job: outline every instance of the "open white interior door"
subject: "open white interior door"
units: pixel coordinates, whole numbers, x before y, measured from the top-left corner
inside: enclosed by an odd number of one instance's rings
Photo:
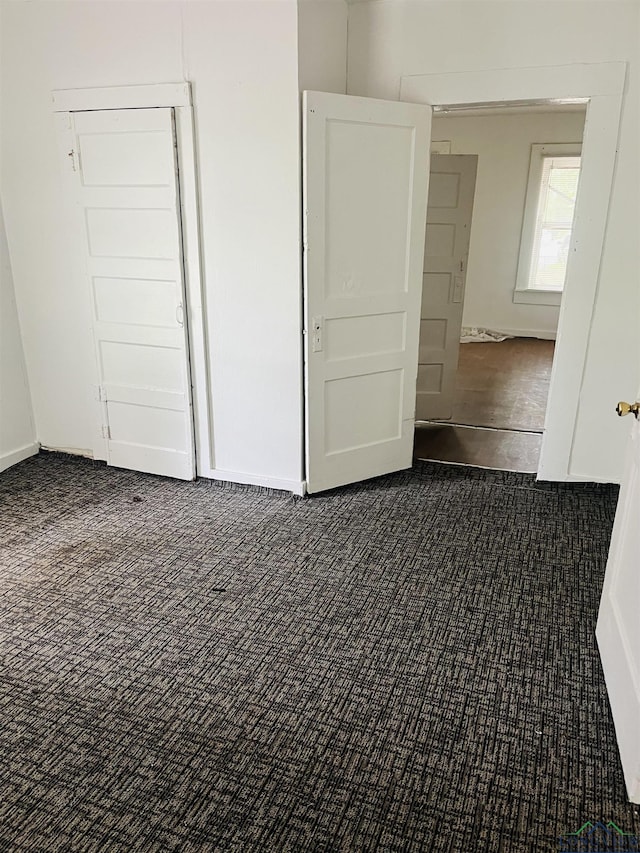
[[[317,92],[304,92],[305,332],[307,489],[311,493],[410,467],[413,451],[420,309],[428,180],[431,107]]]
[[[75,112],[72,116],[73,149],[70,153],[75,171],[77,200],[83,215],[85,248],[93,309],[93,327],[100,387],[103,450],[98,454],[111,465],[184,479],[195,478],[195,464],[190,373],[184,302],[181,219],[172,108]]]
[[[631,802],[640,803],[640,424],[637,412],[632,424],[624,476],[617,507],[596,632],[619,748],[628,795]]]
[[[478,156],[474,155],[448,155],[432,154],[431,159],[425,246],[417,389],[417,420],[450,419],[452,414],[459,354],[465,284]]]

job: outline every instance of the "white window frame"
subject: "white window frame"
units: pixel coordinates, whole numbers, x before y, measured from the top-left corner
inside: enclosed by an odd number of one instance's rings
[[[530,274],[535,238],[544,161],[547,157],[569,157],[582,156],[582,143],[533,143],[531,147],[530,163],[525,202],[515,289],[513,295],[513,302],[518,303],[559,306],[564,291],[530,287]],[[571,240],[573,243],[573,231]]]

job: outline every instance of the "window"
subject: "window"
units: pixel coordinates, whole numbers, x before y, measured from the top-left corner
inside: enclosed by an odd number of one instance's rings
[[[580,144],[539,145],[532,145],[531,158],[514,301],[544,304],[559,304],[565,280],[580,171]]]

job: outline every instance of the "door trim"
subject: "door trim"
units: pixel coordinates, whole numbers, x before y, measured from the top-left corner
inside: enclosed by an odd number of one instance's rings
[[[93,111],[115,109],[171,107],[188,107],[192,106],[190,84],[187,82],[171,84],[161,84],[56,90],[51,93],[55,112]]]
[[[183,254],[184,280],[187,308],[188,352],[191,374],[197,475],[209,478],[214,477],[213,419],[209,377],[209,352],[206,331],[206,306],[202,277],[202,266],[196,148],[190,82],[183,83],[62,90],[52,91],[53,108],[63,148],[61,155],[62,162],[68,164],[69,147],[65,144],[69,137],[71,124],[69,118],[70,112],[115,109],[137,109],[169,107],[174,109]],[[94,449],[95,458],[107,458],[97,445]],[[98,383],[96,368],[96,388]]]
[[[444,107],[520,102],[551,103],[588,100],[582,152],[582,172],[571,244],[571,254],[562,302],[538,475],[538,479],[568,481],[588,479],[572,472],[571,465],[588,349],[616,159],[619,128],[627,63],[612,62],[531,68],[519,68],[405,76],[401,77],[400,100]]]

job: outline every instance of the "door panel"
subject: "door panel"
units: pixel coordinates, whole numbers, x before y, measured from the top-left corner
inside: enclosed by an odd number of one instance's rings
[[[175,258],[178,246],[175,216],[171,210],[161,210],[114,208],[89,208],[85,209],[90,254],[94,258],[102,257],[121,258],[148,258],[170,260]]]
[[[638,522],[640,515],[640,421],[633,420],[626,461],[613,530],[596,632],[620,753],[629,799],[635,803],[640,803],[640,528]]]
[[[412,458],[420,300],[428,176],[429,137],[431,112],[430,107],[306,91],[304,99],[305,313],[305,355],[308,492],[315,492],[411,466]]]
[[[326,360],[330,361],[388,352],[401,352],[404,346],[405,334],[405,314],[401,312],[383,314],[377,314],[366,316],[329,319],[325,322],[325,332]]]
[[[458,360],[466,269],[478,157],[474,155],[446,155],[432,154],[431,160],[424,258],[416,416],[419,420],[451,418]]]
[[[93,307],[93,328],[98,366],[105,455],[111,465],[186,479],[195,477],[191,392],[186,331],[184,324],[184,291],[179,204],[172,109],[131,109],[72,113],[78,199],[84,214],[86,254]]]
[[[174,282],[150,279],[95,277],[93,283],[93,292],[95,304],[95,319],[100,322],[152,327],[174,328],[176,322],[174,302],[175,290]]]
[[[325,126],[327,152],[325,209],[326,219],[326,265],[325,284],[327,297],[339,299],[351,296],[403,292],[407,287],[407,267],[406,260],[409,214],[407,196],[410,191],[413,144],[413,128],[381,125],[327,118]]]

